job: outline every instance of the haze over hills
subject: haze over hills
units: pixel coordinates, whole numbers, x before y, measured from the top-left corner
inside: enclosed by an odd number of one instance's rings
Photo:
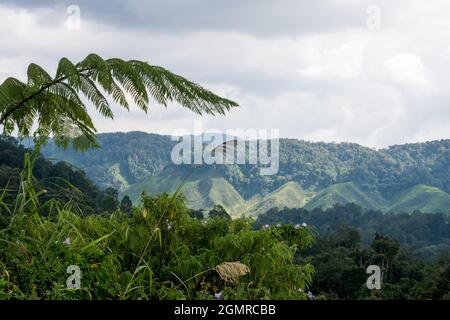
[[[266,176],[260,174],[258,166],[248,164],[216,165],[174,165],[169,157],[176,142],[168,136],[139,132],[98,134],[98,138],[102,147],[83,153],[70,149],[65,151],[57,149],[51,141],[43,150],[44,155],[50,158],[66,161],[84,170],[99,187],[115,187],[124,195],[130,195],[133,201],[138,201],[140,193],[144,191],[153,194],[164,192],[175,192],[180,186],[189,206],[196,209],[210,207],[214,204],[221,204],[234,216],[245,214],[260,214],[273,207],[304,208],[327,208],[336,203],[344,204],[352,201],[366,208],[411,212],[415,210],[450,212],[450,140],[444,140],[401,145],[375,150],[353,143],[315,143],[292,139],[280,139],[280,161],[278,174]]]

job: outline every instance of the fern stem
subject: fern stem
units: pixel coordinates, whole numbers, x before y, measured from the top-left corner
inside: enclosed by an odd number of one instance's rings
[[[4,124],[3,123],[10,115],[27,102],[31,100],[52,86],[63,81],[69,76],[67,75],[56,79],[40,88],[40,89],[30,95],[19,102],[13,107],[6,112],[0,119],[0,124]],[[84,68],[79,70],[79,72],[82,72],[91,70],[93,68]]]

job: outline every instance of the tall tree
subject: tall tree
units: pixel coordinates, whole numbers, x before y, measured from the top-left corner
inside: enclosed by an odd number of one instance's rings
[[[209,217],[212,218],[220,218],[231,219],[231,217],[226,211],[224,207],[218,204],[215,204],[211,210],[209,212]]]

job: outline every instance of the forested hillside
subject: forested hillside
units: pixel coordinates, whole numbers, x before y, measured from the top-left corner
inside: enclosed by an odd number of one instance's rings
[[[310,251],[298,255],[297,261],[302,263],[309,262],[315,266],[315,275],[311,290],[316,294],[324,294],[327,298],[340,299],[364,299],[371,298],[394,299],[448,299],[450,290],[450,216],[443,214],[425,214],[418,212],[411,214],[386,214],[376,210],[368,210],[353,204],[336,205],[326,210],[316,209],[310,211],[303,209],[273,209],[259,216],[255,224],[255,228],[275,228],[287,224],[311,226],[317,236],[317,241]],[[366,268],[368,264],[389,265],[385,271],[382,290],[374,293],[361,285],[367,277]]]
[[[51,159],[63,160],[67,162],[71,163],[84,170],[91,180],[101,187],[113,187],[119,190],[122,190],[133,184],[162,171],[170,162],[170,153],[174,143],[172,143],[169,136],[163,136],[155,134],[148,134],[141,132],[131,132],[127,133],[99,134],[98,137],[100,148],[91,149],[84,152],[77,151],[72,148],[65,150],[57,147],[53,141],[49,141],[48,145],[42,149],[44,155]]]
[[[85,214],[96,213],[113,210],[117,207],[117,190],[111,188],[101,189],[94,184],[90,180],[83,171],[65,162],[59,162],[53,163],[38,153],[35,159],[34,167],[32,171],[34,176],[36,188],[41,188],[46,191],[39,193],[39,200],[44,204],[41,208],[41,213],[45,215],[49,214],[52,199],[57,199],[62,202],[66,203],[73,202],[81,209],[81,213]],[[1,200],[5,203],[11,204],[15,201],[16,195],[22,191],[23,186],[20,185],[21,177],[21,173],[24,168],[26,152],[30,155],[34,153],[32,149],[27,149],[21,145],[13,138],[0,136],[0,184],[2,192],[2,196]],[[0,218],[5,211],[5,206],[0,206]]]
[[[288,223],[297,224],[305,223],[314,226],[320,236],[330,234],[346,225],[357,229],[361,236],[362,243],[369,244],[377,233],[383,234],[394,239],[411,250],[416,254],[426,257],[432,257],[437,255],[441,252],[450,252],[450,216],[442,213],[427,213],[415,212],[411,214],[399,213],[384,213],[378,210],[369,210],[354,204],[336,205],[325,210],[319,209],[307,210],[302,208],[298,209],[278,209],[274,208],[263,214],[259,215],[256,221],[256,226],[284,224]]]
[[[174,165],[170,160],[170,153],[176,142],[171,141],[170,137],[139,132],[98,134],[98,139],[102,147],[82,154],[71,149],[64,151],[55,147],[52,141],[42,150],[47,157],[66,161],[86,171],[87,175],[100,187],[113,187],[136,201],[143,190],[153,194],[176,190],[184,180],[183,191],[191,208],[210,207],[217,202],[235,215],[243,213],[258,214],[283,203],[288,207],[327,208],[337,203],[343,204],[353,202],[368,208],[411,212],[415,210],[450,212],[450,140],[445,140],[394,146],[385,149],[375,150],[352,143],[316,143],[290,139],[280,139],[280,164],[278,173],[271,176],[261,176],[257,165]],[[292,188],[292,182],[299,187]]]

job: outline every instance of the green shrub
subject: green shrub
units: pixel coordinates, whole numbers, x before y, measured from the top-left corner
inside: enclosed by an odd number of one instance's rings
[[[251,220],[244,218],[233,220],[222,218],[196,219],[191,217],[180,194],[163,194],[153,198],[143,193],[141,207],[134,208],[130,215],[117,211],[108,215],[83,215],[70,204],[62,205],[55,201],[53,213],[44,217],[39,214],[39,205],[25,188],[20,196],[23,205],[13,212],[5,229],[0,231],[0,299],[214,299],[214,294],[222,292],[221,299],[306,299],[305,290],[311,283],[313,271],[312,265],[299,265],[294,262],[294,254],[309,247],[313,241],[313,236],[307,228],[296,229],[291,225],[253,230]],[[238,280],[231,282],[221,276],[215,267],[225,262],[237,262],[233,266],[245,265],[250,270],[237,276]],[[81,270],[81,289],[67,289],[66,282],[68,276],[67,269],[68,265],[77,265]]]

